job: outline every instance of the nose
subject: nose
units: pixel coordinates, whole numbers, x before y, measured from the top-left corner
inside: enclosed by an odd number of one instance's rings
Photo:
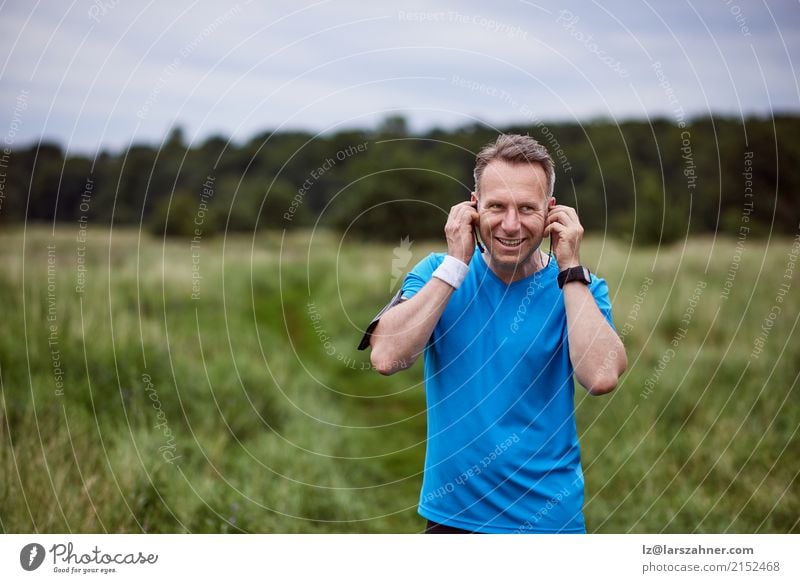
[[[516,208],[510,207],[505,212],[501,225],[502,229],[507,233],[511,235],[517,235],[520,229],[520,225],[519,216]]]

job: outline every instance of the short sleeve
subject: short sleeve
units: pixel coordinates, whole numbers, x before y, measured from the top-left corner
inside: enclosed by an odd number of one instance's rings
[[[431,278],[434,271],[444,260],[445,254],[441,253],[432,253],[420,262],[407,274],[402,286],[402,298],[407,300],[414,296]]]
[[[613,322],[611,304],[608,292],[608,286],[605,280],[592,274],[591,277],[592,281],[589,286],[589,288],[599,309],[613,329],[616,329]]]
[[[358,350],[365,350],[370,344],[370,338],[380,319],[388,310],[408,299],[412,297],[431,279],[433,271],[442,263],[445,254],[431,254],[416,265],[407,275],[400,290],[395,295],[378,313],[372,320],[367,327],[358,345]]]

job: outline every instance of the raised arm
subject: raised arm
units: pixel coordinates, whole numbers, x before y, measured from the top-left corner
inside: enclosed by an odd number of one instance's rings
[[[370,338],[371,350],[371,363],[381,374],[390,375],[410,367],[423,351],[455,288],[437,275],[441,267],[437,269],[431,279],[410,299],[390,309],[382,316]],[[448,245],[448,254],[450,261],[457,260],[464,265],[454,264],[460,269],[464,269],[469,263],[474,252],[474,244],[472,226],[479,216],[471,202],[464,202],[456,205],[451,208],[445,229]]]
[[[617,386],[619,377],[628,365],[623,343],[600,311],[590,290],[585,284],[578,282],[565,283],[563,290],[567,319],[570,358],[578,381],[593,395],[601,395],[612,391]]]
[[[565,283],[563,290],[567,321],[570,358],[577,379],[592,395],[601,395],[610,392],[616,387],[619,377],[627,366],[627,359],[622,341],[600,311],[589,288],[582,282]],[[580,246],[583,230],[575,210],[563,205],[556,205],[549,213],[544,235],[553,234],[556,256],[560,270],[580,265]]]
[[[371,336],[371,363],[380,374],[389,375],[411,367],[422,352],[454,290],[451,286],[439,279],[433,277],[414,297],[388,310],[381,318]]]

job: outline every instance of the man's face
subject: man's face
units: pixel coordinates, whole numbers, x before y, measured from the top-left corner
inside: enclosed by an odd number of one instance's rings
[[[542,242],[548,203],[552,204],[554,198],[548,201],[547,175],[541,164],[511,164],[497,159],[489,163],[481,176],[478,193],[473,193],[473,200],[478,200],[478,211],[480,215],[480,233],[490,255],[490,264],[494,270],[512,273],[516,270],[516,279],[530,274],[529,261]]]

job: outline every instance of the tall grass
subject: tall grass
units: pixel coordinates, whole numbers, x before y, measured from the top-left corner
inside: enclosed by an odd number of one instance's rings
[[[2,329],[0,336],[0,470],[0,529],[12,532],[417,532],[424,522],[415,513],[425,449],[425,408],[421,366],[386,379],[369,369],[368,355],[355,351],[361,328],[386,300],[398,265],[408,269],[439,243],[414,242],[410,260],[388,246],[363,245],[326,232],[226,237],[200,240],[193,252],[188,240],[158,240],[132,230],[89,230],[84,290],[76,293],[78,255],[75,229],[30,227],[0,234]],[[800,501],[797,484],[800,416],[797,381],[800,358],[796,327],[800,305],[795,292],[777,299],[781,283],[799,287],[796,275],[784,280],[792,240],[747,241],[728,293],[723,291],[736,252],[734,239],[693,239],[669,248],[630,249],[593,237],[584,242],[583,260],[610,282],[616,326],[625,339],[630,365],[616,393],[599,399],[575,391],[586,479],[586,521],[590,532],[797,532]],[[56,388],[54,349],[63,375],[63,391]],[[201,277],[193,299],[193,264]],[[780,305],[779,317],[769,320],[774,305]],[[752,353],[761,334],[764,350]]]

